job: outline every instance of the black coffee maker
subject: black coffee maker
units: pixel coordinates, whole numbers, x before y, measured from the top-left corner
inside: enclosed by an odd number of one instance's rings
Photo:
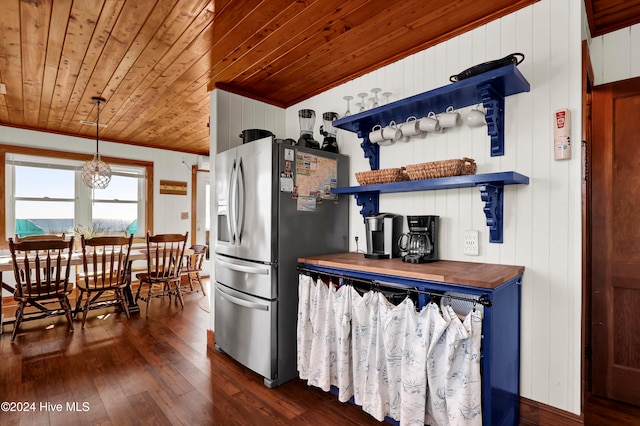
[[[398,247],[400,251],[406,253],[403,257],[403,261],[409,263],[425,263],[438,261],[438,226],[439,216],[428,215],[426,216],[407,216],[409,232],[401,235],[398,241]]]

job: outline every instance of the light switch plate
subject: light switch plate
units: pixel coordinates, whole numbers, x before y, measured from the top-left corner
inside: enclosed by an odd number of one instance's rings
[[[469,230],[464,232],[463,251],[464,254],[470,256],[479,256],[479,232],[476,230]]]

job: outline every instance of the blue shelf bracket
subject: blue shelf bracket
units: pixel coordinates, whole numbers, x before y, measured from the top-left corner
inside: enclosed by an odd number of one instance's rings
[[[492,157],[497,156],[504,156],[504,97],[499,94],[489,83],[478,87],[480,97],[486,113],[485,118],[487,125],[487,132],[491,139],[491,145],[490,154]]]
[[[360,213],[364,219],[365,217],[370,215],[379,213],[379,192],[363,192],[354,194],[355,199],[358,205],[362,207]]]
[[[380,148],[378,144],[371,143],[369,139],[368,134],[362,134],[362,132],[358,132],[358,137],[362,139],[362,141],[360,145],[364,153],[364,158],[369,159],[370,169],[373,170],[379,170],[379,148]]]
[[[485,206],[483,210],[486,217],[486,223],[489,228],[489,243],[503,243],[503,199],[504,185],[500,183],[489,183],[479,185],[482,201],[485,202]]]

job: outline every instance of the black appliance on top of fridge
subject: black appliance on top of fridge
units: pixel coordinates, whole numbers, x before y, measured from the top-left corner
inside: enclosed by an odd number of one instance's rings
[[[298,284],[297,261],[299,257],[348,251],[348,197],[331,194],[331,187],[348,185],[349,175],[348,156],[274,142],[272,136],[247,143],[218,154],[215,159],[215,207],[216,211],[214,336],[216,349],[226,353],[245,366],[263,376],[266,387],[275,387],[297,376],[296,359],[296,329],[298,298]]]

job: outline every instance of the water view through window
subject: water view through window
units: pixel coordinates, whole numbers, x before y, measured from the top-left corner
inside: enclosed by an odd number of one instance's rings
[[[140,176],[114,173],[109,186],[105,189],[88,190],[79,184],[77,168],[66,167],[58,168],[50,165],[46,167],[16,165],[14,177],[14,203],[15,233],[21,236],[52,233],[57,234],[63,233],[74,234],[74,229],[85,228],[100,233],[138,233],[138,225],[140,194]]]

